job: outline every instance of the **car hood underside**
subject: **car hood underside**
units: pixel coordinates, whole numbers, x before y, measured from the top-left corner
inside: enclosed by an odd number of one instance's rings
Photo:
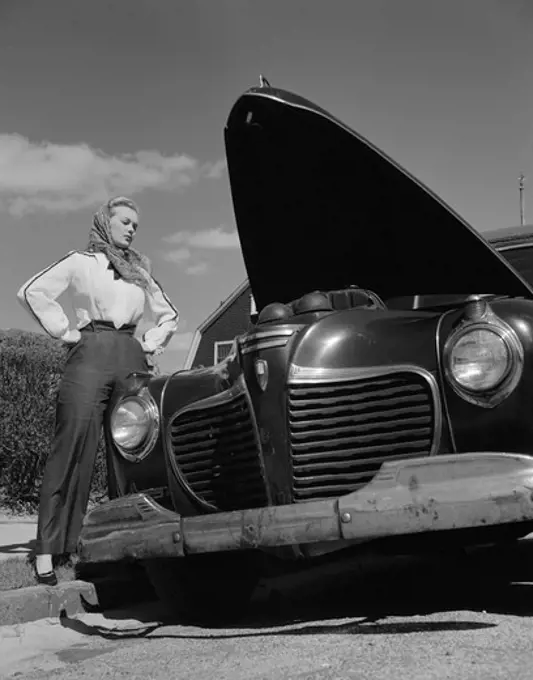
[[[489,293],[533,297],[532,289],[479,234],[437,196],[364,138],[323,110],[299,96],[277,89],[261,87],[251,89],[239,98],[229,116],[225,132],[227,157],[237,225],[249,278],[258,309],[273,301],[288,302],[311,290],[330,290],[356,285],[373,290],[384,299],[405,295],[449,293]]]

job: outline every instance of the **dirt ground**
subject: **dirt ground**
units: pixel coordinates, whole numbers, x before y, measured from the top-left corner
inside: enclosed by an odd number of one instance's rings
[[[92,613],[0,629],[0,678],[12,678],[68,680],[76,678],[146,679],[245,680],[344,680],[437,679],[488,680],[499,678],[530,679],[533,660],[533,579],[504,586],[489,586],[480,578],[479,587],[449,570],[447,564],[437,564],[356,579],[347,574],[324,587],[323,581],[308,582],[304,588],[275,592],[267,603],[256,607],[236,626],[215,629],[181,625],[172,613],[158,603],[107,614]]]

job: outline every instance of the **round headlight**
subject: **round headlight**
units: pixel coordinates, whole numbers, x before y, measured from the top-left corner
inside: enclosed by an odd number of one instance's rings
[[[111,418],[111,434],[117,446],[128,451],[132,451],[140,446],[151,432],[154,424],[149,405],[143,400],[139,398],[128,398],[119,403]]]
[[[464,389],[476,392],[488,391],[499,385],[506,376],[512,365],[512,359],[509,347],[499,333],[485,329],[473,329],[460,336],[450,349],[449,356],[449,368],[452,378]]]

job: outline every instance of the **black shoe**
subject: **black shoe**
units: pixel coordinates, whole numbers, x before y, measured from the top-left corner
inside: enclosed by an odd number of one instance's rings
[[[58,582],[56,574],[53,570],[49,572],[43,574],[39,574],[35,569],[35,577],[38,584],[50,586],[55,586]]]

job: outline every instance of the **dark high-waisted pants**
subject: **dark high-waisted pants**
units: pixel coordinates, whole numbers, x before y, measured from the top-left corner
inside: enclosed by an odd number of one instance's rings
[[[93,322],[81,330],[82,339],[70,349],[59,389],[56,414],[55,439],[45,467],[41,491],[36,550],[37,554],[59,554],[75,552],[79,535],[89,499],[90,487],[104,414],[117,383],[133,371],[146,371],[148,366],[144,352],[138,340],[133,337],[134,327],[130,326],[115,330],[113,325],[106,322]]]

